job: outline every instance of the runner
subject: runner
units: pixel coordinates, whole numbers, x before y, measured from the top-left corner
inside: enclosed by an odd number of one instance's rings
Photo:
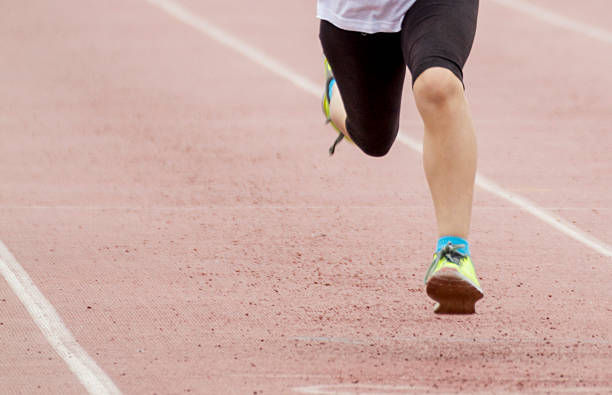
[[[320,23],[320,37],[325,57],[326,82],[323,98],[323,110],[327,121],[340,133],[329,151],[332,156],[337,144],[344,138],[354,143],[367,155],[384,156],[390,149],[398,133],[400,106],[406,67],[411,71],[414,99],[425,126],[423,142],[423,162],[436,213],[439,236],[433,261],[425,277],[426,293],[437,302],[434,312],[464,314],[475,313],[475,303],[484,296],[471,261],[468,241],[477,157],[476,142],[473,123],[464,93],[463,68],[471,49],[477,24],[478,0],[407,0],[391,2],[380,0],[318,0],[317,13]]]

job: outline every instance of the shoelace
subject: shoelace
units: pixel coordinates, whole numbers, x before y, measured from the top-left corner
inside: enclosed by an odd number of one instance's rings
[[[333,144],[329,149],[329,155],[331,156],[334,154],[337,144],[341,142],[344,137],[345,136],[341,133],[340,132],[338,136],[335,140]]]
[[[445,258],[450,262],[457,265],[460,265],[461,259],[467,256],[467,255],[457,250],[466,247],[462,244],[454,245],[449,241],[441,250],[436,253],[436,256],[429,268],[427,272],[425,277],[425,281],[427,280],[430,274],[434,269],[437,265],[439,261]]]

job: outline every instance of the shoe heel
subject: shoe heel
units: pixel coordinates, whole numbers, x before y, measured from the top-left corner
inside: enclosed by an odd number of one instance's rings
[[[475,303],[483,297],[483,292],[455,271],[450,271],[442,270],[430,278],[426,286],[426,291],[429,297],[438,303],[433,311],[438,314],[475,314]]]

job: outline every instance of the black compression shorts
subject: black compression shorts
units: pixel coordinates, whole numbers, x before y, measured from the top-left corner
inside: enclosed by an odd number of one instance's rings
[[[448,69],[463,81],[463,68],[472,47],[476,29],[479,0],[417,0],[405,15],[400,32],[368,34],[340,29],[322,19],[320,26],[320,38],[324,53],[334,73],[347,114],[346,127],[353,141],[367,154],[373,156],[383,156],[388,152],[398,133],[400,106],[406,67],[410,70],[413,83],[427,68],[440,67]]]

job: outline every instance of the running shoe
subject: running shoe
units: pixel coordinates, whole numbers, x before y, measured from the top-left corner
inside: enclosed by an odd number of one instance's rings
[[[332,71],[331,67],[328,62],[326,58],[324,59],[325,81],[325,86],[323,95],[322,100],[322,109],[326,120],[326,124],[331,124],[338,134],[337,138],[335,140],[332,145],[329,149],[329,154],[330,156],[334,154],[337,144],[345,138],[346,138],[337,126],[333,123],[331,119],[330,112],[331,88],[335,82],[335,78]],[[348,142],[351,140],[347,138]]]
[[[469,255],[464,254],[458,251],[464,245],[454,245],[450,242],[435,254],[433,261],[427,272],[425,279],[427,295],[437,302],[434,312],[440,314],[475,314],[475,303],[484,296]]]

